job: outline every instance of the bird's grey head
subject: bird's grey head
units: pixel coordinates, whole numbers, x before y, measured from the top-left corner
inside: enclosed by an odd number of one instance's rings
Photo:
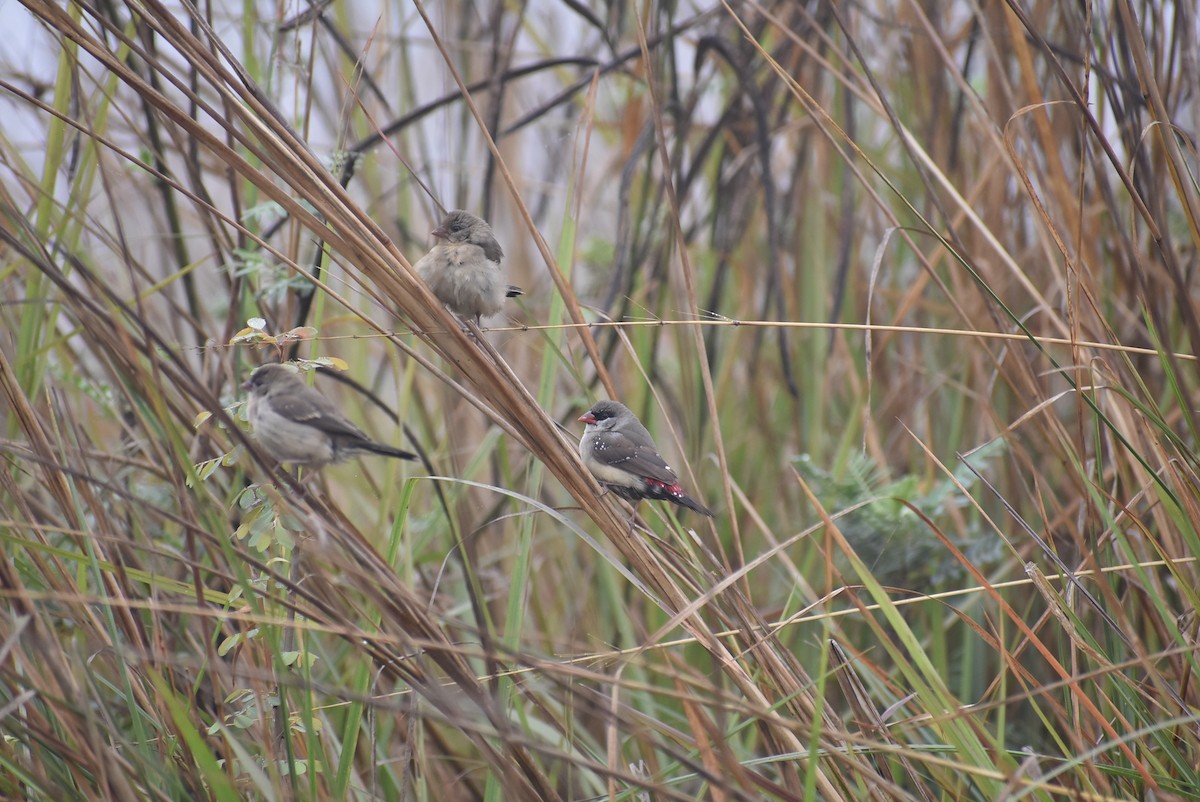
[[[482,219],[464,210],[454,210],[449,212],[432,234],[441,239],[445,239],[454,244],[470,243],[481,247],[490,261],[499,262],[503,257],[503,251],[495,237],[490,225]]]
[[[242,385],[243,389],[248,391],[251,395],[260,397],[265,396],[273,386],[285,386],[298,379],[298,375],[292,368],[282,364],[272,363],[263,365],[255,369],[248,380]]]
[[[579,420],[600,429],[611,429],[623,418],[631,415],[627,407],[618,402],[606,400],[596,403],[589,411],[579,418]]]

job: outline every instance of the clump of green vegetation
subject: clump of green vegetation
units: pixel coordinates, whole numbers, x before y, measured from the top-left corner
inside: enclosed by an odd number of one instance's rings
[[[966,558],[966,562],[985,573],[1000,565],[1005,553],[1004,544],[973,514],[968,496],[979,488],[978,474],[1003,455],[1005,443],[997,441],[973,454],[970,467],[962,463],[951,475],[927,482],[912,474],[890,481],[885,478],[885,469],[861,453],[849,457],[840,477],[819,467],[808,454],[797,458],[794,464],[826,510],[849,510],[836,524],[859,558],[881,584],[912,589],[956,587],[969,580],[965,566],[946,547],[947,541]],[[964,528],[945,525],[951,518],[960,516],[970,520],[970,525]],[[841,559],[843,574],[847,567]]]

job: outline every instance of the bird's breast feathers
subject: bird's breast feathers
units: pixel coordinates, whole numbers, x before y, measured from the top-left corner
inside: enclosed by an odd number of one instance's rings
[[[449,267],[455,267],[473,270],[499,271],[499,263],[488,259],[483,248],[473,243],[453,243],[442,246]]]
[[[419,272],[437,297],[461,315],[491,316],[499,312],[504,300],[507,287],[501,279],[498,263],[487,261],[480,246],[467,244],[457,245],[443,245],[441,254],[431,254],[427,257],[430,261],[420,266]]]

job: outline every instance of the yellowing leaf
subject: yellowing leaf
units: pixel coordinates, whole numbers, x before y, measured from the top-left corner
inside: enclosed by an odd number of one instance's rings
[[[244,328],[232,337],[229,344],[231,345],[244,342],[261,343],[276,343],[276,338],[263,332],[250,328]]]
[[[279,339],[300,340],[306,340],[317,336],[318,332],[316,328],[309,326],[300,326],[292,329],[278,336]]]
[[[343,359],[335,357],[320,357],[312,361],[322,366],[334,369],[340,371],[347,371],[349,367],[348,363]]]

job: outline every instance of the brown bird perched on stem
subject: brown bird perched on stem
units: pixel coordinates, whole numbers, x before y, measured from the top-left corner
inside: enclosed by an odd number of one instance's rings
[[[369,440],[365,433],[343,415],[335,404],[315,389],[307,385],[296,370],[283,364],[272,363],[258,367],[241,387],[249,392],[247,416],[256,438],[268,454],[278,462],[317,467],[347,459],[359,454],[370,453],[403,459],[416,460],[418,455]]]
[[[440,240],[414,267],[439,300],[464,319],[473,317],[478,326],[482,317],[496,315],[502,307],[505,298],[523,295],[522,289],[503,282],[500,271],[500,262],[504,254],[488,222],[466,211],[455,210],[448,213],[431,235]]]
[[[616,401],[601,401],[577,419],[587,424],[579,446],[581,458],[594,477],[618,496],[636,503],[643,499],[666,500],[713,518],[714,513],[683,490],[675,473],[660,455],[648,431],[628,408]]]

